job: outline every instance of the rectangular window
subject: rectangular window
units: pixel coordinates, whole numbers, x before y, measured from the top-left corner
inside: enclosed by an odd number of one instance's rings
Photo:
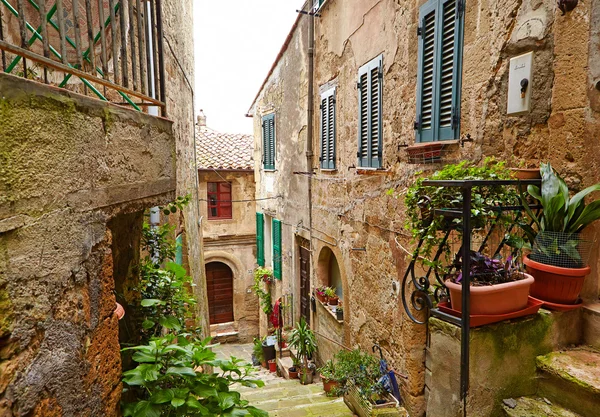
[[[260,266],[265,267],[264,238],[264,217],[262,213],[256,212],[256,231],[257,253],[257,264]]]
[[[462,55],[463,35],[463,16],[464,0],[430,0],[421,7],[419,19],[419,43],[417,93],[417,120],[415,124],[417,142],[428,142],[459,139],[460,128],[460,98]]]
[[[359,122],[358,161],[358,166],[370,168],[382,168],[382,98],[383,76],[383,56],[382,54],[360,68],[358,76],[359,108]]]
[[[207,187],[208,215],[208,219],[232,219],[231,184],[228,182],[208,182]]]
[[[275,126],[274,122],[275,114],[270,114],[262,117],[262,126],[263,148],[263,166],[265,170],[275,170]]]
[[[281,280],[282,278],[282,258],[281,229],[281,220],[273,219],[272,227],[273,255],[273,273],[275,278]]]
[[[336,142],[336,110],[335,87],[325,92],[321,95],[321,103],[320,107],[321,113],[321,143],[320,166],[323,169],[335,169],[336,167],[335,161],[336,157],[335,140]]]

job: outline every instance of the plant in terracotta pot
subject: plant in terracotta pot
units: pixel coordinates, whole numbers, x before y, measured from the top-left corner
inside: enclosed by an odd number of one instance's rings
[[[298,378],[299,368],[300,363],[295,357],[293,360],[293,366],[289,368],[288,369],[289,378],[292,379],[296,379]]]
[[[338,377],[336,373],[336,367],[333,360],[328,360],[318,371],[322,380],[325,393],[328,395],[337,395],[338,393],[339,384]]]
[[[317,299],[326,304],[328,300],[327,301],[326,290],[327,286],[323,286],[315,288],[315,294],[317,298]]]
[[[532,250],[530,254],[523,259],[527,270],[536,279],[531,289],[531,295],[544,301],[560,304],[576,304],[585,279],[591,270],[587,263],[587,258],[592,244],[582,239],[581,232],[589,225],[600,218],[600,199],[585,203],[585,197],[595,191],[600,191],[600,183],[590,186],[571,197],[566,183],[553,169],[550,164],[541,164],[542,182],[541,188],[530,184],[527,189],[528,193],[541,204],[543,211],[541,215],[536,215],[530,207],[524,195],[521,196],[524,207],[537,228],[537,233],[524,221],[521,225],[526,235],[526,239],[522,241],[517,240],[517,246]]]
[[[315,353],[317,348],[315,335],[308,325],[303,316],[289,335],[289,345],[295,349],[301,362],[301,369],[300,371],[301,381],[304,385],[312,383],[312,379],[313,375],[312,371],[309,367],[309,358]]]
[[[513,163],[514,167],[510,168],[511,172],[511,176],[515,179],[523,180],[534,179],[540,179],[541,175],[539,167],[536,162],[527,162],[521,159],[519,162]]]
[[[338,304],[339,299],[336,293],[336,291],[335,287],[326,287],[325,290],[325,296],[326,294],[328,300],[328,304],[333,306]]]
[[[277,366],[276,359],[272,359],[268,361],[269,372],[274,373],[277,371]]]
[[[522,310],[527,306],[530,286],[534,283],[534,279],[531,275],[521,272],[513,258],[509,257],[505,262],[498,257],[490,258],[480,252],[470,251],[470,301],[471,315],[500,315]],[[452,308],[457,311],[462,311],[462,271],[455,276],[451,276],[445,281],[445,285],[449,289]]]

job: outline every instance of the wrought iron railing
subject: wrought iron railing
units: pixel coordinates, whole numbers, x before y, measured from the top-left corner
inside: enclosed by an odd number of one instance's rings
[[[147,111],[152,107],[161,109],[162,115],[166,117],[165,98],[165,74],[163,54],[163,36],[161,0],[0,0],[0,55],[3,72],[35,80],[101,99],[132,107],[139,111]]]
[[[404,276],[401,289],[404,309],[409,318],[417,324],[426,324],[430,315],[461,327],[461,398],[464,402],[463,409],[466,414],[466,400],[469,388],[470,295],[471,277],[470,253],[473,247],[479,252],[487,252],[493,257],[507,250],[513,257],[516,253],[514,248],[508,248],[506,234],[511,234],[520,221],[527,222],[523,214],[525,210],[522,205],[488,207],[489,211],[496,213],[497,219],[510,213],[512,221],[507,224],[496,221],[489,221],[483,230],[474,230],[472,219],[472,200],[474,188],[502,186],[507,187],[516,187],[519,194],[523,194],[526,186],[530,184],[540,185],[541,180],[426,180],[421,184],[425,187],[455,187],[461,189],[462,203],[461,208],[439,208],[431,207],[434,216],[442,216],[449,220],[448,227],[441,231],[441,241],[430,263],[436,266],[443,262],[442,257],[447,248],[451,248],[455,254],[446,271],[462,272],[461,284],[462,288],[461,311],[460,318],[437,309],[437,304],[449,296],[439,269],[433,266],[427,268],[423,274],[417,272],[418,253],[426,238],[427,230],[420,238]],[[529,207],[539,211],[539,206],[531,204]],[[500,224],[505,224],[506,230],[499,231]],[[453,236],[458,238],[452,243]],[[476,235],[478,242],[473,242]],[[461,219],[457,222],[453,222],[454,219]]]

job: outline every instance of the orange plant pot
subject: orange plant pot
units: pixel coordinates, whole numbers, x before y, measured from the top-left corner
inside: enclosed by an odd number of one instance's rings
[[[323,385],[325,393],[328,393],[333,389],[340,386],[338,381],[328,379],[323,377],[323,375],[320,375],[321,378],[323,382]]]
[[[499,315],[521,310],[527,307],[530,287],[534,282],[534,278],[528,274],[524,274],[525,278],[521,280],[517,281],[487,286],[470,286],[470,315]],[[457,311],[462,312],[462,285],[454,283],[450,280],[446,280],[445,285],[449,289],[452,308]]]
[[[526,266],[526,271],[535,277],[535,282],[531,289],[531,296],[540,300],[560,304],[575,304],[578,299],[586,277],[592,271],[589,266],[582,268],[568,268],[558,267],[537,262],[531,259],[527,256],[524,256],[523,261]]]
[[[277,364],[275,359],[271,359],[273,360],[269,360],[268,363],[269,370],[272,374],[273,373],[277,371]]]

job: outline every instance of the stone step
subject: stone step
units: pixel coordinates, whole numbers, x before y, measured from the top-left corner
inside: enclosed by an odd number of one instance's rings
[[[597,349],[600,349],[600,303],[586,305],[582,308],[583,328],[583,335],[584,343]]]
[[[538,395],[569,409],[585,417],[598,417],[600,413],[600,352],[594,349],[581,347],[576,349],[554,352],[537,358],[537,365],[539,373],[539,386]]]
[[[503,406],[504,412],[507,417],[533,417],[537,416],[552,417],[581,417],[581,416],[550,402],[550,401],[544,398],[534,397],[521,397],[516,399],[507,399],[503,401]]]

